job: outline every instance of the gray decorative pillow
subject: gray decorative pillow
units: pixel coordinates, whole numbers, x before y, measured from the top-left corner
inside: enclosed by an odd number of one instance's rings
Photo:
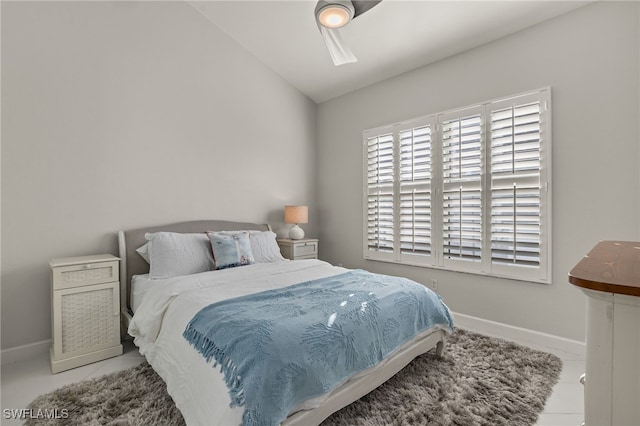
[[[248,232],[244,232],[232,234],[213,232],[206,233],[210,239],[214,262],[214,266],[216,270],[253,264],[255,261],[252,251]]]

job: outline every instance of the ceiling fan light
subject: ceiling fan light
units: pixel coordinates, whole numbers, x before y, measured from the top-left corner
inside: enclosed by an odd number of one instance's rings
[[[346,7],[339,4],[329,4],[318,11],[317,18],[319,23],[326,28],[340,28],[346,25],[352,19],[353,12]]]

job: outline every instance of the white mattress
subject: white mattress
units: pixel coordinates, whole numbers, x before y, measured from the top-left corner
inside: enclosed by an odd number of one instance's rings
[[[227,387],[219,370],[206,362],[202,356],[190,346],[182,334],[187,324],[198,311],[212,303],[227,299],[274,288],[280,288],[301,282],[336,275],[347,270],[318,260],[307,260],[264,263],[161,280],[136,279],[136,303],[135,312],[128,331],[134,338],[134,342],[148,361],[167,384],[167,389],[189,425],[224,425],[241,424],[243,407],[231,407]],[[322,398],[315,398],[310,404],[302,405],[296,409],[311,408],[322,402]]]

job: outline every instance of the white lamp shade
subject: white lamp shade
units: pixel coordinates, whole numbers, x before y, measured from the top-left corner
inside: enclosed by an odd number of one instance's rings
[[[308,223],[308,206],[285,206],[285,223],[290,224],[295,224]]]

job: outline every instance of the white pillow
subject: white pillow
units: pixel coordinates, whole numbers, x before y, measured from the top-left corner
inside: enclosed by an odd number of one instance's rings
[[[142,246],[135,250],[148,264],[150,263],[149,252],[150,243],[148,242]],[[148,234],[145,234],[145,237],[150,234],[146,233]]]
[[[214,264],[209,237],[204,233],[195,233],[187,234],[167,232],[159,232],[144,235],[149,240],[148,253],[150,262],[150,270],[149,275],[151,279],[164,279],[176,276],[194,274],[214,270]]]
[[[266,263],[282,261],[286,260],[281,254],[279,247],[276,240],[276,233],[269,231],[250,233],[249,237],[250,237],[251,246],[254,257],[256,263]]]

